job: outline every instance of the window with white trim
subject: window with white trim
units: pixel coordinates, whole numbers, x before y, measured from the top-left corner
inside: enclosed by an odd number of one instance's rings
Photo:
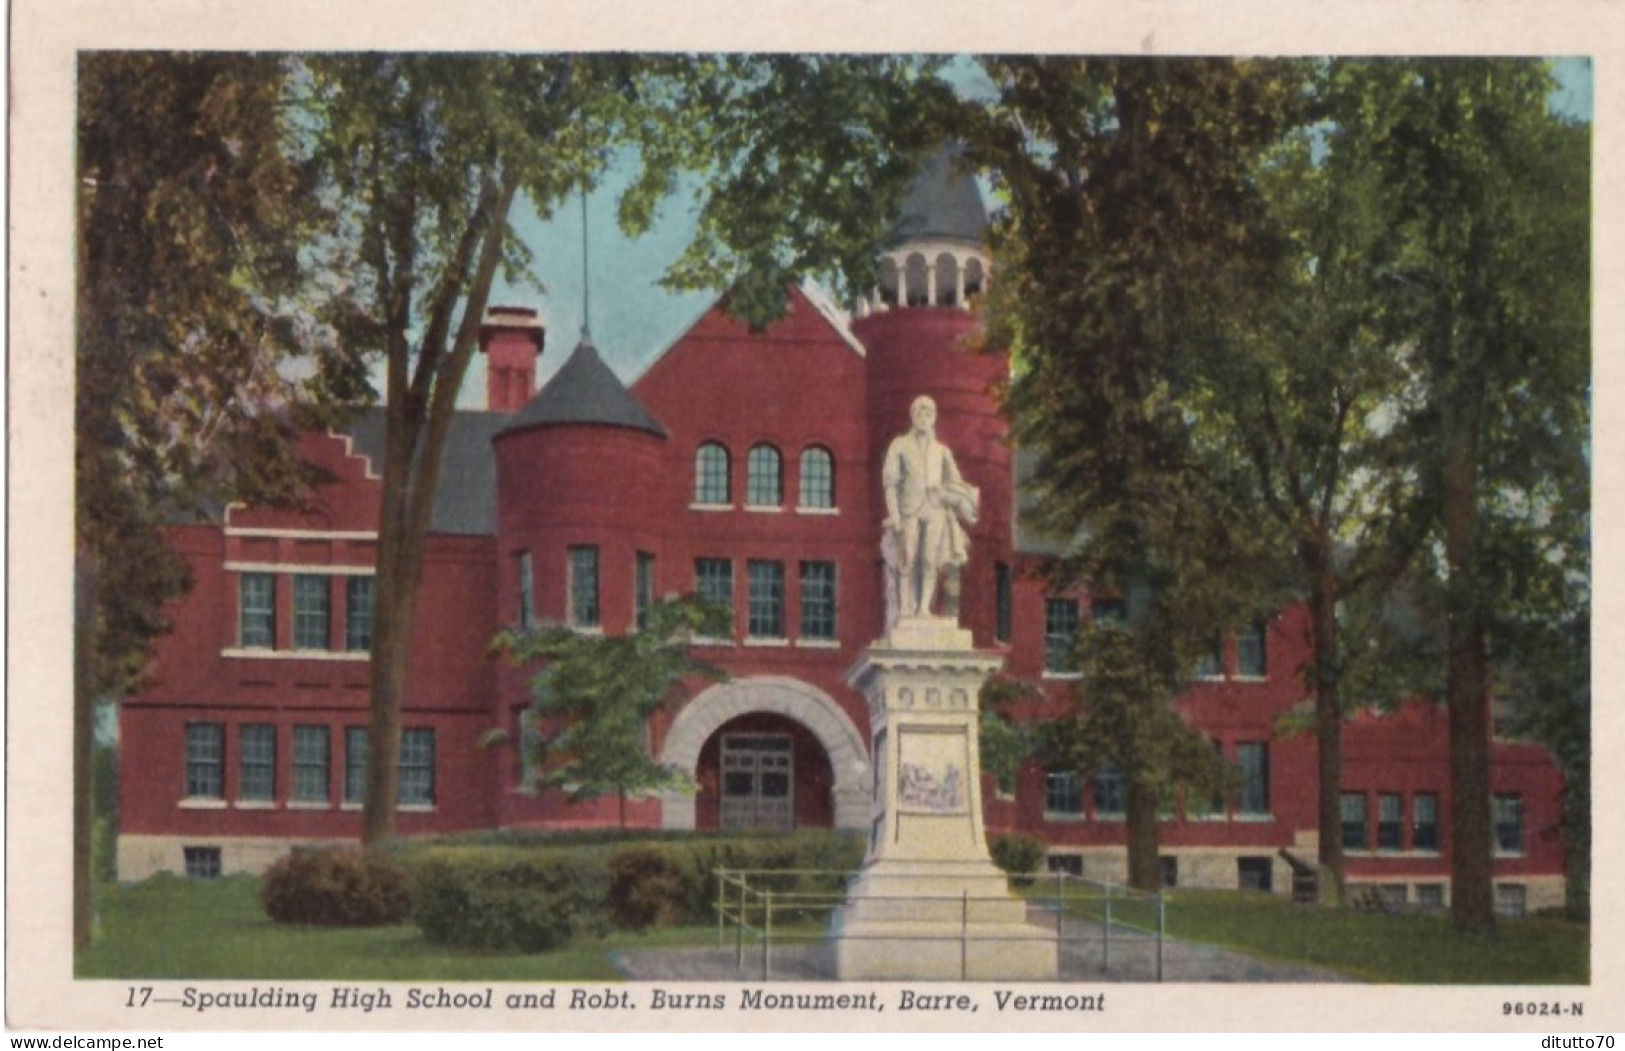
[[[1492,802],[1495,845],[1497,852],[1517,854],[1524,852],[1523,801],[1521,795],[1514,793],[1501,793],[1495,795]]]
[[[218,847],[183,846],[183,863],[186,876],[191,879],[213,879],[220,878],[222,874],[222,850]]]
[[[747,629],[750,637],[762,639],[778,639],[784,637],[784,563],[767,561],[749,561],[747,565],[748,581],[748,606]]]
[[[185,783],[186,797],[196,799],[224,799],[224,725],[217,723],[187,723],[186,730],[187,743]]]
[[[1108,764],[1095,773],[1093,784],[1095,813],[1097,818],[1120,818],[1124,815],[1126,807],[1124,782],[1119,768],[1114,764]]]
[[[1418,793],[1412,799],[1413,815],[1411,846],[1415,850],[1438,851],[1440,847],[1439,828],[1439,804],[1438,795],[1434,793]]]
[[[1238,814],[1248,816],[1267,816],[1270,812],[1270,785],[1269,754],[1267,742],[1241,742],[1236,745],[1237,759],[1241,782],[1237,803]]]
[[[1257,622],[1237,632],[1237,673],[1239,677],[1262,678],[1267,675],[1267,650],[1266,646],[1267,626],[1264,622]]]
[[[694,501],[698,505],[725,506],[731,502],[730,469],[730,457],[725,447],[715,442],[706,442],[697,449],[696,458]]]
[[[1402,848],[1403,826],[1403,797],[1392,793],[1379,793],[1377,800],[1377,849],[1384,851],[1397,851]]]
[[[371,647],[374,600],[374,578],[370,576],[351,576],[346,579],[345,642],[346,651],[355,652],[369,651]]]
[[[325,575],[295,574],[293,578],[294,622],[293,644],[296,649],[325,650],[330,648],[330,622],[331,578]]]
[[[634,586],[634,613],[636,626],[639,630],[648,628],[650,611],[654,605],[655,589],[655,573],[656,563],[654,554],[639,551],[636,555]]]
[[[1349,851],[1366,851],[1369,847],[1366,795],[1359,792],[1345,792],[1340,795],[1340,818],[1342,847]]]
[[[599,549],[595,546],[577,546],[569,548],[570,622],[573,627],[591,629],[601,626],[601,612],[599,598]]]
[[[330,755],[330,733],[326,726],[299,725],[293,728],[293,767],[292,800],[306,803],[325,803],[329,801]]]
[[[746,506],[760,508],[779,507],[783,504],[782,461],[779,451],[771,445],[764,443],[752,447],[748,453]]]
[[[517,561],[519,593],[518,626],[521,630],[529,630],[535,623],[534,574],[534,566],[532,553],[528,550],[518,553]]]
[[[1077,658],[1076,651],[1079,623],[1079,600],[1067,598],[1048,598],[1045,607],[1045,671],[1053,673],[1067,674],[1077,672]]]
[[[700,598],[728,609],[731,614],[734,604],[733,564],[729,559],[699,558],[695,560],[696,582],[696,593]]]
[[[344,731],[345,745],[344,802],[350,804],[362,804],[365,797],[367,756],[367,729],[363,727],[346,727]]]
[[[275,648],[275,576],[269,573],[247,572],[239,576],[239,643],[244,648],[271,649]]]
[[[402,734],[399,768],[399,803],[403,806],[432,806],[435,802],[435,731],[431,728],[405,729]]]
[[[836,566],[834,562],[814,561],[800,563],[801,636],[806,639],[829,641],[836,639]]]
[[[835,508],[833,457],[827,449],[814,446],[804,450],[800,459],[799,497],[798,504],[800,508],[822,510]]]
[[[276,763],[275,726],[266,724],[245,724],[238,728],[239,746],[239,800],[247,802],[270,802],[274,800]]]
[[[1076,771],[1051,771],[1046,774],[1044,811],[1047,815],[1068,816],[1081,816],[1084,812],[1082,781]]]

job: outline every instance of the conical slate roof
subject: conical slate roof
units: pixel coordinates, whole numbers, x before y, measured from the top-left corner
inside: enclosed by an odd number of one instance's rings
[[[892,235],[893,244],[914,240],[947,238],[982,242],[989,220],[974,178],[954,166],[959,151],[951,146],[944,146],[925,163],[906,197]]]
[[[642,430],[666,438],[667,432],[630,393],[599,355],[586,334],[559,371],[500,433],[506,433],[538,426],[563,425],[590,425],[613,426]]]

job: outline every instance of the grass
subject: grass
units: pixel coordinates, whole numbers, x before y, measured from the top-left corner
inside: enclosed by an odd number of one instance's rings
[[[1165,895],[1166,933],[1169,937],[1233,949],[1261,958],[1336,971],[1364,981],[1415,984],[1584,984],[1588,982],[1589,930],[1586,924],[1551,917],[1501,921],[1490,935],[1458,935],[1447,914],[1383,913],[1295,905],[1280,895],[1174,890]],[[1154,930],[1155,910],[1151,902],[1115,901],[1114,921]],[[1068,913],[1100,917],[1099,900],[1075,903]]]
[[[76,973],[82,978],[198,979],[202,978],[427,981],[615,980],[620,977],[609,956],[614,949],[696,943],[704,937],[715,938],[714,928],[661,931],[647,937],[619,933],[604,940],[582,939],[568,948],[547,954],[485,953],[447,949],[427,942],[414,924],[360,930],[281,926],[268,920],[258,902],[260,879],[248,876],[201,882],[159,876],[139,884],[101,886],[98,903],[100,927],[95,943],[76,958]]]
[[[361,930],[280,926],[269,921],[258,904],[259,879],[247,876],[204,882],[158,876],[141,884],[100,886],[98,904],[100,927],[95,945],[77,956],[76,971],[83,978],[201,979],[205,978],[358,981],[583,981],[619,979],[610,956],[615,950],[714,945],[715,926],[682,927],[640,934],[620,932],[603,939],[584,937],[562,951],[532,955],[453,950],[428,943],[413,924]],[[1588,980],[1589,933],[1587,925],[1546,917],[1503,922],[1487,937],[1456,935],[1447,916],[1372,913],[1296,906],[1279,896],[1176,890],[1165,899],[1168,936],[1226,947],[1264,958],[1333,970],[1371,982],[1430,984],[1585,984]],[[1154,924],[1154,911],[1141,903],[1115,902],[1113,920],[1138,925]],[[1097,914],[1099,902],[1072,902],[1069,913]],[[805,925],[787,924],[783,934],[802,940]]]

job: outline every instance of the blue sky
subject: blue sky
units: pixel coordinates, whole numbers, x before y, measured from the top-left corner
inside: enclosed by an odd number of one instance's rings
[[[632,174],[630,168],[613,168],[586,202],[590,235],[591,331],[598,350],[623,379],[632,379],[699,316],[716,297],[713,293],[674,294],[659,287],[660,276],[686,245],[695,225],[692,197],[680,194],[666,201],[650,231],[638,240],[625,239],[615,223],[615,202]],[[492,295],[492,304],[540,307],[547,319],[547,345],[538,367],[538,379],[544,381],[560,367],[578,341],[582,323],[582,214],[579,199],[563,203],[549,221],[540,220],[526,201],[516,202],[515,227],[534,253],[533,273],[542,286],[499,282]],[[1555,63],[1559,87],[1552,100],[1554,110],[1589,122],[1592,111],[1592,63],[1586,58],[1562,58]],[[484,358],[480,355],[472,365],[459,402],[466,408],[483,408],[485,393]]]

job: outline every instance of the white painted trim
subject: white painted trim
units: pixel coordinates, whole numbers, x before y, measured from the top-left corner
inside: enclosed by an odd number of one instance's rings
[[[223,810],[229,806],[224,798],[206,797],[183,797],[177,804],[178,808],[183,809],[208,810]]]
[[[236,527],[224,526],[224,533],[227,537],[309,539],[330,540],[376,540],[379,535],[376,531],[312,530],[280,528]]]
[[[710,513],[731,511],[735,510],[735,505],[731,503],[725,504],[692,503],[688,506],[691,511],[706,512]]]
[[[743,641],[744,647],[769,648],[788,648],[791,644],[790,639],[783,637],[759,637],[747,636]]]
[[[267,563],[234,561],[228,560],[223,565],[228,572],[254,572],[284,574],[324,575],[345,576],[376,576],[376,567],[372,565],[363,566],[298,563]]]
[[[784,514],[785,508],[781,505],[756,505],[748,503],[744,505],[744,510],[751,513]]]
[[[354,439],[352,435],[329,428],[327,434],[342,441],[344,448],[344,452],[347,457],[361,460],[363,464],[363,471],[365,479],[381,481],[381,474],[376,471],[371,458],[363,453],[356,452]]]
[[[827,508],[817,507],[807,507],[798,505],[795,509],[796,514],[816,516],[839,516],[841,512],[838,507],[831,507]]]
[[[1041,676],[1042,679],[1048,681],[1080,681],[1083,677],[1082,672],[1058,672],[1044,671]]]
[[[251,648],[233,648],[222,649],[221,654],[222,658],[239,659],[307,660],[349,662],[365,662],[370,660],[370,651],[345,651],[304,649],[282,650]]]
[[[333,809],[332,802],[325,802],[298,800],[289,800],[286,805],[288,810],[311,811],[328,811]]]
[[[254,811],[267,811],[276,809],[276,803],[272,800],[238,800],[231,803],[234,809]]]
[[[843,647],[839,639],[797,638],[793,644],[798,648],[821,650],[838,650]]]

